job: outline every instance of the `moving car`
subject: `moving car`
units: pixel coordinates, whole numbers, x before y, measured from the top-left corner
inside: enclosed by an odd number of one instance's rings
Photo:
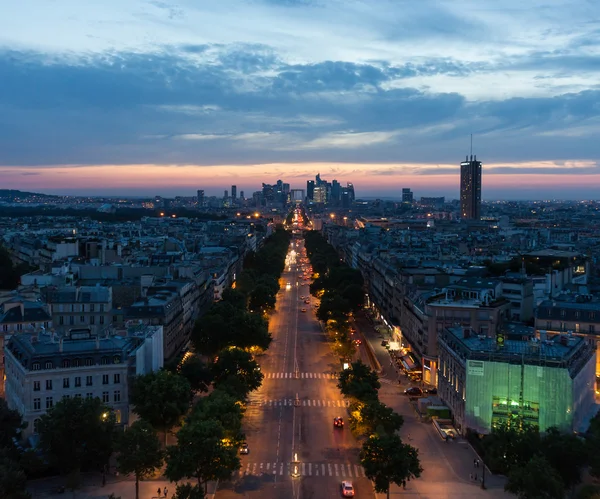
[[[343,481],[341,482],[341,486],[342,496],[345,497],[354,497],[354,491],[352,482],[348,481]]]
[[[241,445],[239,450],[240,454],[245,455],[249,454],[249,448],[247,443],[245,442],[244,441]]]
[[[423,391],[418,387],[411,387],[406,389],[405,388],[404,392],[406,395],[413,396],[419,396],[423,395]]]
[[[308,299],[307,299],[303,302],[306,304],[310,304],[310,300]]]
[[[306,308],[302,308],[301,311],[302,312],[304,313],[308,310]]]
[[[360,345],[362,344],[362,340],[358,339],[355,339],[354,341],[356,345]]]
[[[335,417],[333,421],[333,424],[335,428],[343,428],[344,426],[344,421],[342,417]]]

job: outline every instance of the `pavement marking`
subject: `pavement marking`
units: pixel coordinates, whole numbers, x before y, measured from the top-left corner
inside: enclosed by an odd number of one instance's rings
[[[309,463],[301,462],[298,467],[298,471],[301,476],[311,476],[322,477],[329,476],[343,479],[365,477],[364,469],[359,465],[347,463]],[[291,476],[293,471],[293,467],[292,463],[248,463],[245,469],[241,469],[236,473],[233,474],[233,478],[241,478],[245,476],[258,476],[269,473],[275,475],[286,476]]]
[[[303,372],[298,374],[301,379],[326,379],[333,380],[338,379],[338,374],[332,373],[323,373]],[[280,372],[278,373],[264,373],[266,379],[291,379],[296,378],[296,373],[290,372]]]
[[[330,407],[341,408],[350,406],[350,402],[346,400],[328,400],[318,399],[316,400],[310,399],[302,400],[300,406],[309,407],[323,407],[321,408]],[[249,404],[252,406],[259,406],[271,408],[280,407],[294,407],[294,399],[259,399],[250,400]]]

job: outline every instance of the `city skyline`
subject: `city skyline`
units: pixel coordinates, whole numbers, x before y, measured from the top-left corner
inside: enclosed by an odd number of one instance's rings
[[[209,194],[236,186],[248,196],[264,182],[283,177],[295,189],[317,173],[356,185],[358,197],[399,197],[402,187],[410,187],[416,195],[459,198],[460,162],[469,151],[469,136],[473,133],[474,151],[483,162],[482,199],[591,199],[600,187],[600,145],[596,139],[600,127],[597,53],[600,43],[594,23],[595,7],[591,1],[505,2],[463,0],[404,5],[384,0],[374,10],[367,1],[309,0],[225,0],[209,7],[186,0],[176,3],[134,0],[93,5],[70,1],[54,4],[33,0],[27,4],[0,5],[0,173],[3,188],[77,195],[193,196],[199,187]]]

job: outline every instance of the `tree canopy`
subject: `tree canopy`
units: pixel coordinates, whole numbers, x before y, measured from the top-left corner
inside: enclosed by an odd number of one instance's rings
[[[508,479],[505,485],[505,490],[514,494],[520,499],[564,499],[565,490],[561,479],[558,473],[548,462],[543,456],[535,455],[524,466],[514,467],[508,475]]]
[[[246,394],[260,387],[264,377],[256,361],[253,359],[251,354],[239,348],[229,348],[219,352],[218,360],[212,366],[214,378],[214,387],[218,389],[220,385],[231,377],[235,377],[244,389]]]
[[[381,386],[377,374],[366,365],[359,360],[351,364],[349,368],[341,371],[337,387],[338,386],[342,394],[356,399],[362,401],[377,400],[378,391]]]

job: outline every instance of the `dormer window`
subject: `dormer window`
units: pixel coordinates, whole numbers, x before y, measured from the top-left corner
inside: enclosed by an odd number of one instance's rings
[[[85,365],[88,366],[92,366],[94,363],[92,358],[86,358],[85,361]]]
[[[121,361],[121,360],[120,356],[116,355],[115,355],[113,359],[113,363],[115,364],[119,364]]]
[[[62,364],[61,364],[63,368],[69,368],[70,366],[70,360],[68,359],[64,359],[63,361],[62,359]]]
[[[38,362],[34,362],[32,365],[32,370],[40,370],[41,368],[41,364]]]
[[[51,361],[46,361],[45,365],[45,369],[52,369],[53,367],[53,362]]]
[[[565,309],[561,309],[560,313],[561,317],[565,317],[566,315],[566,311]]]

